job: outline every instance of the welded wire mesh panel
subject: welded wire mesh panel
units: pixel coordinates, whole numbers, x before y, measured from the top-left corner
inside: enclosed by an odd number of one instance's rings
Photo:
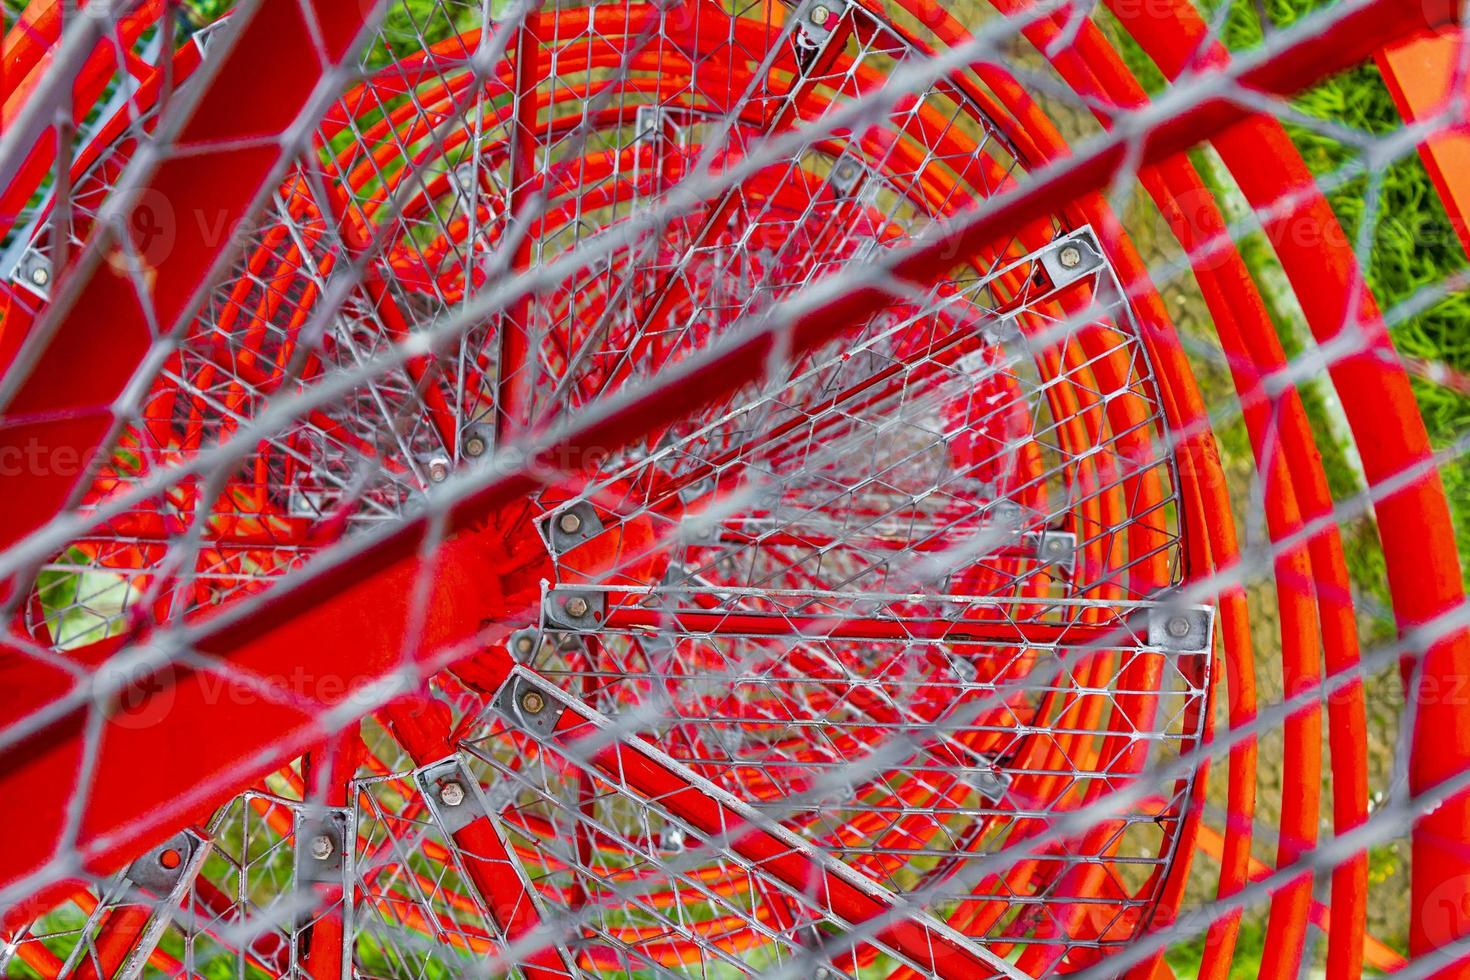
[[[0,966],[17,977],[978,977],[1224,975],[1233,959],[1271,977],[1397,968],[1422,976],[1461,956],[1469,928],[1461,700],[1447,696],[1467,657],[1460,561],[1462,450],[1453,366],[1396,353],[1455,301],[1464,279],[1446,260],[1395,296],[1379,229],[1404,168],[1453,217],[1467,181],[1441,131],[1461,123],[1459,64],[1458,4],[1341,0],[1289,25],[1267,4],[740,2],[123,4],[33,2],[0,27],[0,469],[12,489],[0,520],[7,632],[0,659],[0,797],[13,801],[0,860]],[[1321,121],[1311,86],[1346,69],[1363,85],[1375,53],[1410,128]]]

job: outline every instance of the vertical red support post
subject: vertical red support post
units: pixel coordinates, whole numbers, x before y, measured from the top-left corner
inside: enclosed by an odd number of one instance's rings
[[[353,723],[322,750],[307,755],[304,771],[307,800],[320,799],[325,805],[334,808],[352,805],[351,784],[365,751],[360,735],[360,725]],[[306,973],[316,980],[338,980],[343,975],[345,940],[342,904],[345,898],[342,888],[335,885],[318,884],[313,886],[322,913],[312,925],[305,961]],[[343,845],[348,848],[356,847],[356,840],[350,836]],[[324,776],[325,787],[315,785]]]
[[[536,155],[539,139],[537,92],[542,72],[540,42],[536,32],[534,11],[527,11],[515,42],[514,83],[515,109],[511,155],[510,220],[519,233],[511,268],[517,274],[529,268],[534,257],[535,241],[529,207],[535,191]],[[532,377],[531,348],[531,316],[535,300],[531,293],[517,299],[499,319],[500,332],[495,413],[496,446],[500,446],[524,424],[529,415]]]

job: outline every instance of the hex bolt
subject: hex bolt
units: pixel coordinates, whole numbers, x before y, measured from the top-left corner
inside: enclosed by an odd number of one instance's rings
[[[531,653],[534,647],[534,642],[530,636],[522,636],[516,640],[516,647],[517,651],[523,654],[527,654]]]
[[[428,471],[431,480],[436,483],[444,482],[448,478],[450,470],[447,461],[436,459],[429,464]]]
[[[1080,248],[1075,245],[1067,245],[1060,250],[1058,258],[1063,268],[1070,269],[1074,269],[1081,265],[1083,256]]]
[[[321,834],[312,838],[309,845],[310,855],[320,861],[325,861],[332,857],[336,849],[333,839],[328,834]]]
[[[558,527],[564,534],[576,534],[581,530],[582,524],[582,520],[579,515],[571,511],[567,511],[560,515],[558,519]]]
[[[1191,625],[1187,617],[1181,616],[1175,616],[1170,618],[1166,625],[1166,632],[1172,637],[1178,639],[1182,639],[1188,636],[1191,630]]]
[[[479,435],[471,435],[464,441],[464,451],[466,455],[473,458],[477,458],[483,455],[488,447],[485,439]]]
[[[439,792],[439,799],[445,805],[451,807],[458,807],[465,801],[465,790],[459,781],[449,781],[442,785]]]
[[[521,702],[521,706],[524,711],[529,714],[538,714],[545,708],[545,699],[539,692],[532,690],[525,693],[522,697]]]
[[[582,597],[578,596],[570,599],[565,603],[564,608],[568,615],[574,618],[581,618],[587,615],[590,608],[588,601]]]
[[[818,4],[811,10],[810,17],[811,23],[818,27],[822,27],[826,25],[831,18],[831,12],[830,8],[822,4]]]
[[[45,286],[49,281],[50,275],[48,269],[43,266],[39,266],[32,271],[30,278],[34,285],[41,286]]]

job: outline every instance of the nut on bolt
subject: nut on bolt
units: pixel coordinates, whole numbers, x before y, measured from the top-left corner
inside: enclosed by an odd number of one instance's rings
[[[439,792],[439,799],[445,806],[456,807],[462,804],[465,799],[465,791],[463,786],[460,782],[452,780],[441,785]]]
[[[31,273],[30,277],[33,284],[40,286],[44,286],[49,282],[50,274],[48,269],[43,266],[37,266]]]
[[[588,601],[584,597],[576,596],[567,600],[564,606],[565,611],[569,616],[580,619],[588,614],[590,607]]]
[[[531,653],[534,647],[534,642],[530,636],[522,636],[517,639],[515,644],[517,652],[523,654],[527,654]]]
[[[529,714],[539,714],[545,707],[545,699],[543,695],[536,691],[532,690],[526,692],[521,699],[521,706],[524,711]]]
[[[336,844],[328,834],[319,834],[311,839],[309,846],[309,851],[312,857],[320,861],[324,861],[330,859],[336,851]]]
[[[439,459],[435,459],[429,463],[428,470],[428,474],[431,480],[436,483],[444,482],[448,477],[450,472],[450,468],[447,460]]]
[[[1189,619],[1182,615],[1177,615],[1170,618],[1166,625],[1166,632],[1172,637],[1176,639],[1182,639],[1188,636],[1191,630],[1191,625]]]
[[[1060,250],[1058,257],[1060,264],[1067,269],[1074,269],[1081,265],[1083,256],[1080,248],[1075,245],[1067,245]]]
[[[473,458],[477,458],[483,455],[486,451],[488,447],[485,438],[478,434],[471,434],[464,440],[464,451],[466,455]]]
[[[811,9],[810,16],[811,23],[818,27],[823,27],[831,20],[832,12],[830,8],[823,4],[818,4]]]
[[[558,519],[558,527],[563,533],[570,534],[576,534],[581,530],[583,521],[580,516],[576,513],[572,511],[567,511],[560,515]]]

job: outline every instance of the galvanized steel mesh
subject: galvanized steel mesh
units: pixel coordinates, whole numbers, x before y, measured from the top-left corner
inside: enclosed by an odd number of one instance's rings
[[[1163,951],[1205,935],[1203,973],[1226,969],[1242,911],[1269,910],[1264,971],[1281,976],[1323,959],[1334,976],[1363,970],[1368,850],[1438,811],[1437,838],[1416,851],[1412,976],[1457,959],[1467,907],[1452,828],[1465,776],[1431,742],[1463,730],[1448,698],[1421,714],[1425,677],[1453,678],[1466,652],[1459,565],[1437,467],[1458,464],[1464,437],[1433,453],[1348,241],[1291,237],[1331,220],[1319,191],[1413,152],[1430,125],[1357,141],[1358,156],[1314,181],[1276,128],[1296,88],[1458,8],[1341,1],[1232,61],[1190,3],[997,3],[972,24],[932,2],[430,4],[298,7],[320,66],[274,66],[251,37],[271,0],[200,27],[172,5],[62,7],[38,1],[10,36],[0,148],[5,446],[25,458],[1,564],[11,628],[0,675],[17,693],[0,735],[19,848],[0,885],[7,974],[52,976],[1003,977],[1164,971]],[[1403,660],[1399,767],[1369,772],[1363,687]],[[252,206],[210,208],[220,154],[280,153]],[[1364,475],[1360,492],[1329,491],[1314,444],[1347,430]],[[1358,638],[1365,573],[1392,584],[1401,636]],[[1279,842],[1252,824],[1260,759],[1285,770]],[[1341,535],[1376,516],[1386,570],[1346,569]],[[1235,248],[1265,228],[1284,282],[1258,289]],[[1316,336],[1287,358],[1267,305],[1294,302]],[[255,134],[192,142],[210,118],[264,103]],[[1258,465],[1245,475],[1221,467],[1214,431],[1244,432]],[[76,313],[108,288],[137,300],[116,329]],[[240,81],[279,68],[320,77],[291,96]],[[1449,277],[1384,316],[1392,324],[1464,285]],[[1153,105],[1131,74],[1142,51],[1168,77]],[[1332,433],[1303,404],[1331,372]],[[1256,698],[1256,662],[1280,661],[1281,691]],[[1402,544],[1415,527],[1431,541],[1418,582]],[[1234,170],[1237,189],[1212,197],[1196,167]],[[159,192],[200,160],[195,197]],[[180,280],[178,250],[221,257]],[[1252,152],[1280,173],[1249,177]]]

